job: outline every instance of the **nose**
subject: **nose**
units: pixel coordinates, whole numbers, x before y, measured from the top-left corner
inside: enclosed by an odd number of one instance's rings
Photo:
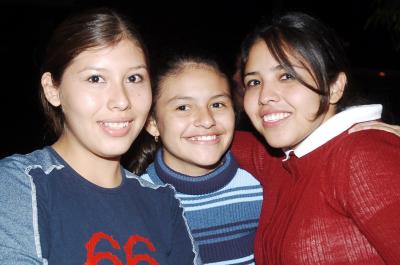
[[[118,84],[116,83],[110,88],[108,104],[109,109],[122,111],[128,109],[131,105],[129,97],[125,87],[123,84]]]
[[[214,126],[215,126],[216,123],[212,112],[210,109],[206,108],[202,109],[200,109],[197,114],[194,124],[197,127],[210,128]]]
[[[277,90],[278,89],[275,89],[273,85],[267,86],[264,84],[260,91],[258,102],[259,105],[265,105],[270,103],[279,101],[279,94]]]

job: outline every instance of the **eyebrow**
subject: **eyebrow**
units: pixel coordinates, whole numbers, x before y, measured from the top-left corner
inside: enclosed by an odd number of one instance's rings
[[[284,67],[283,66],[279,64],[279,65],[274,66],[269,69],[272,71],[278,71],[284,69]],[[256,75],[260,73],[257,71],[252,71],[254,72],[249,72],[244,74],[244,77],[251,75]],[[306,68],[300,65],[292,65],[293,68],[302,69],[308,70]]]
[[[179,100],[193,100],[194,98],[195,97],[183,96],[176,96],[172,98],[167,101],[167,103],[168,103]],[[211,97],[210,100],[211,100],[222,97],[226,97],[230,99],[231,99],[231,95],[228,93],[222,93],[224,94],[219,94]]]
[[[224,94],[219,94],[212,97],[210,98],[212,99],[221,98],[222,97],[226,97],[230,99],[232,98],[232,95],[229,93],[222,93]]]
[[[283,66],[279,64],[278,65],[271,67],[269,70],[275,71],[283,69]],[[251,75],[256,75],[260,73],[257,71],[252,71],[254,72],[249,72],[244,74],[244,77]]]
[[[139,65],[132,67],[128,68],[131,69],[135,69],[133,70],[141,69],[145,69],[147,72],[148,67],[146,65],[142,64],[143,65]]]
[[[105,71],[108,69],[106,68],[91,66],[87,66],[89,67],[85,67],[79,71],[77,72],[80,73],[88,70]],[[147,66],[142,64],[143,65],[139,65],[128,68],[128,70],[136,70],[143,69],[147,71],[148,67]]]

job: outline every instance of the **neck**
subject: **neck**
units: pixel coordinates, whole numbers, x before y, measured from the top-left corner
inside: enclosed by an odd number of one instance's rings
[[[166,165],[162,155],[162,151],[160,148],[156,154],[154,162],[154,172],[163,183],[168,183],[173,185],[177,191],[187,194],[207,194],[222,188],[230,182],[236,174],[238,167],[237,163],[229,152],[222,158],[221,166],[217,168],[205,175],[196,177],[186,175],[182,172],[175,171]]]
[[[306,139],[316,130],[320,127],[328,120],[336,114],[336,107],[333,105],[329,105],[328,111],[315,118],[316,120],[320,120],[315,128],[299,142],[292,146],[287,147],[283,147],[282,150],[287,154],[290,150],[294,150],[295,149]]]
[[[84,178],[94,184],[104,188],[113,188],[117,187],[121,184],[122,180],[120,161],[119,157],[113,158],[106,158],[99,156],[87,149],[79,145],[77,146],[69,144],[65,138],[61,137],[57,142],[52,145],[56,152],[77,172]]]
[[[216,169],[221,163],[222,162],[218,162],[218,163],[214,165],[204,166],[197,165],[186,163],[188,164],[183,164],[178,167],[168,161],[168,159],[164,159],[164,163],[170,168],[175,171],[188,176],[193,177],[198,177],[206,175]]]

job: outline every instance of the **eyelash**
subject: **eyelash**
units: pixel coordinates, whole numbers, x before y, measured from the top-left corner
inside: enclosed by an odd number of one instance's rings
[[[129,82],[136,83],[141,82],[143,80],[143,76],[139,74],[133,74],[135,75],[130,75],[128,78]],[[133,81],[130,79],[133,77],[135,77],[135,80]]]
[[[292,75],[288,73],[283,73],[279,78],[279,80],[283,81],[290,80],[295,80],[296,78]],[[262,83],[258,80],[252,79],[254,80],[248,80],[250,81],[246,82],[246,88],[253,87],[258,85]]]
[[[280,76],[280,80],[294,80],[295,78],[294,76],[288,73],[285,73]]]
[[[217,108],[221,108],[226,106],[227,105],[221,102],[215,102],[217,103],[212,103],[211,106]],[[214,105],[219,105],[217,107]]]
[[[253,87],[259,85],[261,82],[258,80],[254,80],[254,79],[252,80],[248,80],[250,81],[246,82],[246,88],[251,87]]]
[[[180,105],[182,106],[178,106],[176,109],[176,110],[181,111],[187,111],[189,107],[186,105]]]
[[[127,79],[129,83],[138,83],[142,81],[143,79],[143,77],[142,76],[138,74],[133,74],[135,75],[129,75]],[[86,80],[89,81],[91,83],[100,83],[105,82],[103,77],[100,75],[92,75]],[[135,78],[134,79],[134,80],[131,79]]]
[[[221,108],[225,107],[227,105],[221,102],[215,102],[217,103],[213,103],[212,102],[211,107],[220,109]],[[189,106],[187,105],[181,105],[176,108],[176,110],[181,111],[185,111],[189,110]],[[217,105],[219,106],[216,106]]]
[[[102,82],[104,82],[104,80],[100,75],[94,75],[90,76],[87,80],[88,81],[91,83],[100,83],[101,80],[103,80]],[[96,79],[98,80],[93,80]]]

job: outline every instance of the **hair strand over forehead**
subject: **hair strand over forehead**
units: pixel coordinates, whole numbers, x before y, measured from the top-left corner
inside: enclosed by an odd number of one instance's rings
[[[323,24],[318,20],[306,14],[298,12],[290,12],[273,18],[271,23],[263,23],[250,34],[246,38],[242,44],[240,70],[243,78],[245,66],[247,62],[250,51],[254,44],[260,41],[265,42],[274,59],[287,71],[292,75],[303,85],[312,90],[320,95],[320,105],[317,116],[323,113],[328,109],[331,85],[335,82],[340,73],[345,73],[348,77],[348,63],[346,55],[342,45],[334,31]],[[309,73],[315,81],[315,85],[305,82],[301,75],[296,72],[289,57],[295,58]],[[347,106],[352,101],[347,99],[348,89],[346,89],[345,94],[341,101],[337,105],[337,109],[340,110]]]

